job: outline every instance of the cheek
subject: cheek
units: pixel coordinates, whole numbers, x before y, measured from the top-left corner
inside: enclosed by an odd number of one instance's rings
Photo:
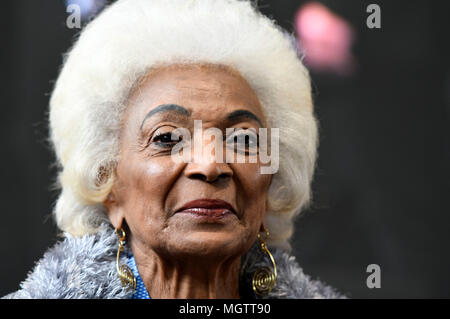
[[[239,190],[237,193],[239,197],[238,199],[245,211],[247,216],[253,219],[262,218],[265,212],[267,195],[271,179],[271,175],[260,173],[260,165],[256,164],[234,164],[233,169],[239,181]]]
[[[122,203],[125,210],[125,218],[127,222],[135,224],[142,223],[145,225],[154,225],[164,223],[166,216],[164,209],[164,205],[166,196],[177,177],[181,168],[165,157],[159,157],[148,159],[136,159],[126,160],[120,175],[122,195]]]
[[[271,179],[271,175],[267,174],[260,174],[260,164],[251,164],[247,163],[245,164],[233,164],[233,170],[238,177],[239,180],[244,192],[250,196],[251,195],[259,197],[266,195],[269,187]]]

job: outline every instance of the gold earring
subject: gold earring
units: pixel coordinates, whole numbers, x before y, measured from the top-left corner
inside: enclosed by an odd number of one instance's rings
[[[119,239],[119,245],[117,255],[116,263],[116,267],[118,274],[118,275],[123,286],[128,286],[132,288],[134,291],[136,288],[136,279],[131,269],[128,265],[124,264],[119,267],[120,252],[124,250],[125,241],[126,235],[125,231],[121,228],[119,229],[115,229],[115,232]]]
[[[253,289],[257,295],[263,296],[268,294],[273,288],[275,284],[277,276],[277,271],[276,264],[272,255],[267,247],[265,241],[269,236],[269,232],[266,228],[266,236],[263,240],[258,232],[258,238],[262,251],[268,255],[271,261],[273,266],[273,270],[268,267],[263,267],[257,270],[254,274],[252,279],[252,283]]]

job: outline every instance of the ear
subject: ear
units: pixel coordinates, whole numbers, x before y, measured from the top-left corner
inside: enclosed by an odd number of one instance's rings
[[[117,199],[117,197],[115,193],[114,186],[110,193],[107,197],[102,203],[106,210],[107,215],[110,221],[114,227],[118,229],[122,227],[124,219],[124,212],[122,207]]]

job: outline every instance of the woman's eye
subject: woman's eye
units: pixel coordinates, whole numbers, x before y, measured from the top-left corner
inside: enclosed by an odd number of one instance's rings
[[[257,147],[258,145],[257,137],[244,134],[240,135],[235,135],[234,138],[234,143],[236,144],[245,145],[245,147]]]
[[[170,132],[166,132],[168,133],[162,133],[156,134],[154,138],[152,139],[152,143],[154,143],[159,146],[165,147],[169,147],[174,145],[180,142],[181,141],[181,137],[175,136]]]
[[[242,152],[251,153],[257,151],[257,150],[259,146],[258,139],[258,135],[251,132],[252,131],[246,130],[241,130],[241,132],[237,132],[237,133],[232,135],[228,140],[227,138],[227,144],[238,151],[238,152]]]

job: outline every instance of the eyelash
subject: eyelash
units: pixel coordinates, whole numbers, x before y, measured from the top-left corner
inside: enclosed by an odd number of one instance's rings
[[[162,133],[158,131],[152,138],[150,142],[155,144],[159,147],[165,148],[169,148],[182,141],[181,135],[178,140],[172,140],[172,132],[166,132]],[[238,137],[244,135],[245,137],[245,150],[247,150],[251,147],[259,148],[259,134],[252,135],[244,134],[234,134],[227,138],[225,136],[223,140],[228,140],[233,138],[232,145],[238,145]],[[169,141],[161,142],[166,137]],[[249,145],[252,143],[257,145]]]
[[[164,147],[168,147],[174,145],[178,143],[182,140],[181,136],[178,141],[176,140],[172,140],[172,133],[170,132],[161,133],[159,132],[155,134],[156,135],[152,138],[151,142],[155,143],[156,145]],[[161,141],[164,137],[168,137],[169,141],[170,142],[161,142]]]
[[[259,135],[257,134],[252,134],[248,135],[248,134],[243,133],[241,134],[234,134],[227,139],[227,141],[230,140],[233,151],[239,153],[247,155],[245,156],[255,155],[259,153]],[[242,136],[243,134],[245,137],[245,142],[244,149],[240,148],[242,144],[238,142],[238,138]]]
[[[259,147],[259,137],[258,135],[252,136],[254,135],[243,134],[240,134],[232,136],[233,140],[233,143],[238,143],[238,137],[244,135],[245,137],[245,144],[248,145],[253,142],[254,143],[256,143],[256,147]]]

